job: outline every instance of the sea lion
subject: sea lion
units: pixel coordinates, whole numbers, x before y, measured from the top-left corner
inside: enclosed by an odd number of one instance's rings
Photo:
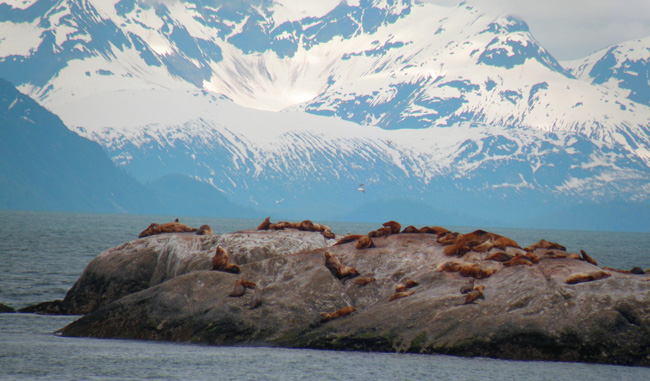
[[[339,245],[351,242],[357,240],[358,240],[363,237],[365,237],[365,235],[355,234],[350,234],[352,235],[347,235],[343,237],[336,243],[333,246]]]
[[[405,234],[408,233],[421,233],[420,229],[417,228],[411,225],[404,228],[401,233]]]
[[[229,256],[227,250],[221,247],[222,246],[217,246],[215,254],[212,259],[213,270],[227,272],[237,274],[241,271],[238,265],[229,263]]]
[[[378,237],[387,236],[391,234],[392,234],[392,229],[389,227],[383,227],[373,231],[372,231],[368,233],[368,237],[374,238]]]
[[[271,216],[267,217],[266,218],[257,228],[257,230],[268,230],[271,224],[270,221],[270,217]]]
[[[438,235],[450,233],[450,231],[442,227],[436,226],[434,226],[430,227],[426,226],[419,229],[421,233],[428,234],[434,234]]]
[[[401,228],[401,224],[398,223],[398,222],[391,220],[392,221],[385,222],[382,226],[390,228],[391,234],[396,234],[400,233]]]
[[[411,290],[409,290],[407,291],[397,292],[394,294],[389,298],[389,302],[391,302],[397,299],[403,298],[411,295],[415,292]]]
[[[503,267],[508,267],[520,265],[525,265],[532,266],[533,264],[531,260],[525,257],[521,256],[517,256],[515,257],[509,261],[503,263]]]
[[[533,252],[526,252],[526,254],[524,254],[524,257],[530,260],[533,264],[539,263],[540,258],[541,257]]]
[[[450,245],[454,243],[460,233],[448,232],[447,233],[443,233],[437,238],[437,242],[442,245]],[[424,229],[423,227],[421,230]]]
[[[359,240],[355,246],[357,250],[358,249],[374,248],[375,247],[374,243],[370,237],[368,236],[363,236],[359,238]]]
[[[331,232],[331,230],[324,230],[320,233],[327,239],[332,239],[336,238],[336,237],[335,233]]]
[[[213,235],[214,233],[212,229],[209,225],[203,225],[196,231],[196,235]]]
[[[322,312],[320,314],[322,318],[321,319],[322,322],[328,321],[334,319],[340,318],[348,315],[356,311],[356,308],[351,306],[347,306],[342,308],[341,308],[332,313]]]
[[[472,290],[467,293],[466,295],[464,304],[468,304],[473,302],[477,299],[483,297],[483,292],[485,288],[485,286],[483,285],[479,285]]]
[[[444,250],[444,254],[448,256],[456,255],[461,256],[466,253],[470,251],[470,249],[467,245],[467,240],[463,234],[458,234],[453,244],[447,246]]]
[[[568,277],[565,282],[568,284],[574,284],[602,279],[609,277],[611,274],[605,271],[599,270],[595,270],[597,271],[592,271],[583,273],[579,273],[573,274]]]
[[[304,231],[315,231],[314,224],[312,221],[308,220],[304,220],[300,223],[299,230]]]
[[[513,257],[513,256],[504,252],[496,252],[487,256],[485,259],[500,262],[505,262],[510,261]]]
[[[461,276],[466,277],[472,277],[476,278],[476,276],[480,270],[479,266],[475,263],[465,263],[467,264],[463,264],[459,272]]]
[[[398,284],[395,289],[395,291],[396,293],[403,292],[407,291],[407,287],[403,284]]]
[[[403,284],[407,287],[405,288],[412,288],[417,286],[420,284],[416,281],[411,279],[409,279]]]
[[[597,261],[587,254],[584,250],[580,250],[581,255],[583,260],[595,266],[599,266],[598,265]]]
[[[325,265],[336,278],[341,279],[356,277],[360,274],[355,268],[343,265],[340,261],[335,255],[325,251]]]
[[[460,289],[460,293],[462,294],[466,294],[472,290],[474,289],[475,279],[473,278],[471,278],[469,282],[461,287]]]
[[[458,272],[462,268],[462,264],[455,262],[452,261],[448,262],[440,263],[437,267],[438,271],[443,272]]]
[[[536,243],[525,248],[524,249],[524,250],[529,251],[533,251],[538,248],[547,249],[566,251],[565,247],[557,243],[547,241],[543,239]]]
[[[625,274],[629,274],[642,275],[646,273],[644,270],[637,266],[636,266],[629,270],[625,270],[617,269],[609,267],[603,267],[603,270],[612,271]]]
[[[166,233],[196,232],[198,229],[190,227],[184,224],[176,222],[171,222],[169,223],[160,224],[154,223],[150,224],[146,229],[139,233],[138,238],[142,238],[144,237]]]
[[[375,281],[376,279],[373,277],[362,277],[360,278],[355,278],[352,282],[356,285],[363,287],[370,283]]]

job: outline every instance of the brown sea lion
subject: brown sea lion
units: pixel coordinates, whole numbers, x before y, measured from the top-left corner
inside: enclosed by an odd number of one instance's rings
[[[474,289],[475,279],[473,278],[471,278],[469,282],[461,287],[460,289],[460,293],[462,294],[466,294],[472,290]]]
[[[533,252],[526,252],[526,254],[524,254],[524,257],[530,260],[533,264],[539,263],[540,258],[539,255],[538,255]]]
[[[348,315],[356,311],[356,308],[351,306],[348,306],[341,308],[336,311],[331,313],[323,312],[320,314],[322,318],[321,321],[326,321],[343,317]]]
[[[459,272],[461,276],[468,277],[472,277],[476,278],[476,275],[480,270],[479,266],[475,263],[465,263],[467,264],[463,264]]]
[[[451,261],[449,262],[445,262],[438,265],[437,267],[439,272],[458,272],[462,268],[462,264],[455,262]]]
[[[209,225],[202,225],[196,232],[197,235],[213,235],[214,233],[212,229]]]
[[[454,255],[461,256],[466,253],[470,251],[470,248],[466,245],[467,241],[463,234],[458,234],[453,244],[449,245],[444,248],[444,254],[450,256]]]
[[[366,235],[354,234],[350,235],[347,235],[341,238],[338,242],[334,244],[334,246],[343,244],[348,243],[353,241],[358,240],[363,237],[366,237]]]
[[[566,251],[565,247],[557,243],[547,241],[543,239],[536,243],[525,248],[524,249],[524,250],[529,251],[533,251],[538,248],[547,249]]]
[[[510,261],[513,257],[513,256],[504,252],[496,252],[487,256],[485,259],[500,262],[505,262]]]
[[[340,261],[335,255],[325,251],[325,265],[336,278],[341,279],[350,278],[358,276],[359,272],[355,268],[348,266],[343,265]]]
[[[192,228],[184,224],[176,222],[171,222],[169,223],[160,224],[154,223],[150,224],[146,229],[139,233],[138,239],[139,238],[166,233],[192,232],[196,232],[198,230],[196,228]]]
[[[391,234],[396,234],[400,233],[401,228],[401,224],[398,223],[398,222],[391,220],[392,221],[385,222],[382,226],[390,228]]]
[[[241,271],[238,265],[229,263],[229,256],[227,250],[221,247],[222,246],[217,246],[215,254],[212,259],[213,270],[227,272],[237,274]]]
[[[625,274],[629,274],[642,275],[646,273],[644,270],[637,266],[636,266],[631,269],[632,270],[627,270],[617,269],[609,267],[603,267],[603,270],[612,271]]]
[[[363,287],[370,283],[375,281],[376,279],[373,277],[362,277],[360,278],[355,278],[352,282],[356,285]]]
[[[421,233],[420,229],[417,228],[411,225],[404,228],[401,233],[405,234],[408,233]]]
[[[412,288],[417,286],[420,284],[416,281],[411,279],[407,279],[404,284],[406,287],[407,288]]]
[[[412,295],[414,292],[411,290],[407,290],[409,291],[398,292],[392,295],[389,299],[389,301],[393,301],[397,299],[403,298]]]
[[[426,234],[434,234],[438,235],[450,233],[450,231],[442,227],[436,226],[434,226],[430,227],[427,226],[420,228],[420,232]]]
[[[299,230],[304,231],[315,231],[314,223],[312,221],[308,220],[302,220],[299,226]]]
[[[468,304],[473,302],[477,299],[483,297],[483,292],[485,288],[485,286],[483,285],[479,285],[472,290],[467,293],[466,295],[464,304]]]
[[[583,260],[595,266],[599,266],[598,265],[597,261],[587,254],[584,250],[580,250],[581,255]]]
[[[270,217],[271,216],[267,217],[266,218],[257,228],[257,230],[267,230],[269,229],[271,224],[270,221]]]
[[[395,287],[395,291],[396,293],[403,292],[407,291],[407,287],[403,284],[399,284]]]
[[[531,260],[525,257],[521,256],[517,256],[515,257],[509,261],[503,263],[504,268],[505,267],[510,267],[520,265],[525,265],[532,266],[533,264]]]
[[[358,249],[374,248],[375,247],[374,243],[370,237],[368,236],[362,236],[359,240],[355,246],[357,250]]]
[[[450,245],[454,243],[460,233],[448,232],[447,233],[443,233],[437,238],[437,242],[441,244],[442,245]]]
[[[592,271],[583,273],[579,273],[573,274],[568,277],[565,282],[568,284],[575,284],[585,282],[593,281],[606,278],[612,275],[605,271],[599,270],[595,270],[597,271]]]
[[[335,233],[331,232],[331,230],[324,230],[320,233],[327,239],[332,239],[336,238],[336,237]]]

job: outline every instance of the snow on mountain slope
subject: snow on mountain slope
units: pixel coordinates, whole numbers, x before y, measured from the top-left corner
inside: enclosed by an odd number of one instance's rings
[[[596,85],[602,85],[608,89],[621,92],[629,99],[646,106],[650,106],[650,37],[629,41],[601,50],[583,59],[563,63],[570,69],[575,76],[580,79]],[[622,103],[619,107],[626,107]]]
[[[116,163],[145,183],[180,172],[213,186],[237,202],[270,210],[345,212],[363,202],[403,197],[417,199],[440,208],[489,215],[507,204],[512,212],[547,211],[549,203],[621,200],[647,201],[650,195],[650,107],[629,98],[624,86],[602,86],[562,66],[534,39],[524,21],[467,6],[445,7],[405,0],[320,1],[270,0],[241,1],[193,0],[51,0],[31,1],[11,0],[0,5],[0,73],[58,115],[76,132],[102,144]],[[361,182],[369,192],[355,192]]]

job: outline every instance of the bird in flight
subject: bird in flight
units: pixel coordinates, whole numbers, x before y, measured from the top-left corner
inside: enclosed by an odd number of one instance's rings
[[[365,190],[363,186],[365,184],[360,184],[358,189],[357,190],[363,193],[365,193]]]

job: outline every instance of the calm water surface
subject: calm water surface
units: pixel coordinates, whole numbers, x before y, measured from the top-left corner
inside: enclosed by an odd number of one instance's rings
[[[218,347],[137,341],[63,338],[52,333],[78,318],[67,316],[42,316],[26,314],[0,314],[0,379],[214,379],[277,380],[306,379],[367,380],[374,379],[405,380],[426,379],[485,380],[522,379],[527,380],[626,379],[633,380],[650,379],[650,369],[592,364],[506,361],[500,360],[429,355],[370,353],[240,347]],[[3,223],[0,227],[0,302],[18,308],[44,301],[62,299],[90,261],[104,250],[136,238],[138,233],[152,222],[172,221],[176,216],[146,216],[0,211]],[[624,268],[639,266],[645,269],[650,267],[650,233],[575,232],[546,230],[503,229],[488,229],[509,236],[525,246],[543,238],[563,244],[571,251],[585,250],[604,266]],[[217,234],[257,227],[258,220],[181,217],[181,221],[195,227],[208,223]],[[379,224],[328,223],[336,233],[364,233],[377,228]],[[451,227],[463,233],[475,228]]]

